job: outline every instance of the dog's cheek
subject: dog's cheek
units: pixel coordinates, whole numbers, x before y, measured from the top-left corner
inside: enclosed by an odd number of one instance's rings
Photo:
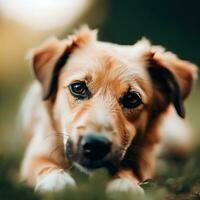
[[[52,113],[54,121],[54,123],[56,126],[57,131],[67,134],[67,127],[69,123],[70,125],[71,119],[70,121],[71,117],[69,113],[71,113],[71,110],[69,105],[68,100],[64,91],[60,90],[62,91],[58,91],[57,94],[55,102],[53,108]]]
[[[124,124],[124,129],[121,133],[121,135],[122,145],[126,148],[128,148],[131,143],[131,142],[134,137],[136,133],[136,130],[134,124],[131,123],[127,121],[125,121]]]
[[[136,130],[136,133],[141,133],[145,132],[146,126],[147,128],[147,124],[150,119],[150,113],[149,109],[146,109],[142,111],[137,119],[138,120],[136,120],[133,122],[131,123],[133,123]]]
[[[133,124],[127,120],[127,119],[124,115],[124,113],[120,112],[116,112],[115,116],[114,114],[113,117],[113,128],[114,132],[113,136],[113,140],[112,140],[115,145],[116,143],[116,146],[119,146],[125,149],[127,149],[131,141],[135,134],[135,128]]]

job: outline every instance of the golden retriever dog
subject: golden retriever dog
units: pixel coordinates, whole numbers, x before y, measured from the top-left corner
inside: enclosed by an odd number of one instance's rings
[[[167,51],[161,46],[153,46],[147,39],[143,39],[132,45],[120,45],[98,41],[96,36],[97,31],[84,27],[66,39],[61,40],[51,38],[30,52],[29,57],[34,75],[36,79],[27,93],[22,106],[22,116],[23,140],[27,140],[27,147],[21,169],[21,176],[29,185],[34,187],[36,191],[58,191],[67,186],[76,187],[76,183],[69,171],[74,166],[89,174],[96,168],[106,168],[113,178],[107,185],[108,191],[135,190],[141,190],[139,184],[146,179],[152,178],[155,173],[156,159],[159,150],[164,151],[170,147],[174,151],[183,151],[190,147],[190,138],[186,123],[181,118],[185,117],[183,102],[189,95],[196,76],[197,67],[187,61],[181,60],[174,54]],[[167,134],[170,132],[169,136],[162,136],[162,132]],[[180,135],[179,130],[183,130]]]

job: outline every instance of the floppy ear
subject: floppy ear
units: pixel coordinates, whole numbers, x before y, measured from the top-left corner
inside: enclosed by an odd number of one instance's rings
[[[53,95],[57,88],[58,77],[61,69],[66,63],[68,58],[75,48],[79,48],[81,47],[90,41],[95,38],[95,32],[90,30],[86,27],[84,27],[74,35],[73,35],[67,38],[69,39],[63,40],[59,40],[56,38],[50,38],[39,47],[35,49],[32,50],[29,54],[29,58],[31,61],[34,73],[36,77],[41,84],[43,91],[43,99],[46,100],[51,96]]]
[[[56,86],[57,78],[59,72],[61,68],[65,63],[69,55],[72,45],[71,46],[65,42],[63,41],[59,41],[59,40],[55,38],[51,38],[39,47],[31,51],[31,60],[34,74],[41,84],[43,92],[43,99],[45,100],[49,98],[52,94]]]
[[[163,96],[162,99],[163,104],[167,104],[172,103],[176,110],[178,115],[183,118],[185,117],[185,113],[183,105],[183,101],[189,94],[192,88],[192,86],[197,74],[197,67],[189,62],[179,59],[177,56],[170,52],[166,52],[162,47],[152,46],[150,53],[150,64],[148,68],[151,77],[157,91]]]

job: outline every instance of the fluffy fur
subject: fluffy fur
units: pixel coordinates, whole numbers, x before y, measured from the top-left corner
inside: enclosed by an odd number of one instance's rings
[[[175,135],[176,140],[172,151],[184,150],[185,141],[182,135],[175,131],[182,127],[187,126],[184,122],[175,124],[175,130],[168,125],[173,122],[172,118],[179,121],[179,116],[184,117],[183,102],[190,92],[196,75],[196,66],[186,61],[180,59],[172,53],[159,46],[152,46],[147,39],[143,39],[134,45],[126,46],[97,41],[96,31],[92,31],[85,27],[71,36],[64,40],[52,39],[47,40],[42,46],[34,49],[28,54],[36,80],[31,86],[23,103],[22,110],[22,122],[24,135],[27,139],[27,147],[21,170],[21,176],[32,187],[49,189],[56,188],[75,184],[72,177],[68,174],[73,163],[65,157],[66,144],[69,138],[73,143],[73,148],[76,150],[80,136],[92,131],[97,131],[105,135],[112,143],[112,152],[117,162],[116,169],[113,175],[113,184],[109,184],[109,188],[118,187],[120,182],[124,182],[121,188],[137,188],[140,182],[153,176],[155,172],[157,149],[159,145],[163,151],[172,145],[169,140],[174,137],[162,140],[161,129],[166,134]],[[81,101],[74,98],[68,90],[68,85],[78,80],[85,81],[91,93],[91,98]],[[138,92],[141,96],[143,104],[133,109],[124,108],[118,101],[126,92],[129,88]],[[169,124],[162,129],[162,124]]]

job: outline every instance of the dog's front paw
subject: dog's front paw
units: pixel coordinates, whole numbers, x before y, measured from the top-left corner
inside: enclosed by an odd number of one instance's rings
[[[70,187],[75,188],[76,186],[75,180],[67,173],[62,170],[54,170],[49,173],[43,176],[38,182],[35,187],[35,191],[38,192],[53,192],[62,190],[66,187]]]
[[[107,194],[110,196],[112,196],[116,194],[123,193],[131,192],[135,194],[137,194],[144,195],[144,191],[138,184],[134,183],[129,180],[125,178],[120,178],[116,179],[110,182],[107,187]]]

